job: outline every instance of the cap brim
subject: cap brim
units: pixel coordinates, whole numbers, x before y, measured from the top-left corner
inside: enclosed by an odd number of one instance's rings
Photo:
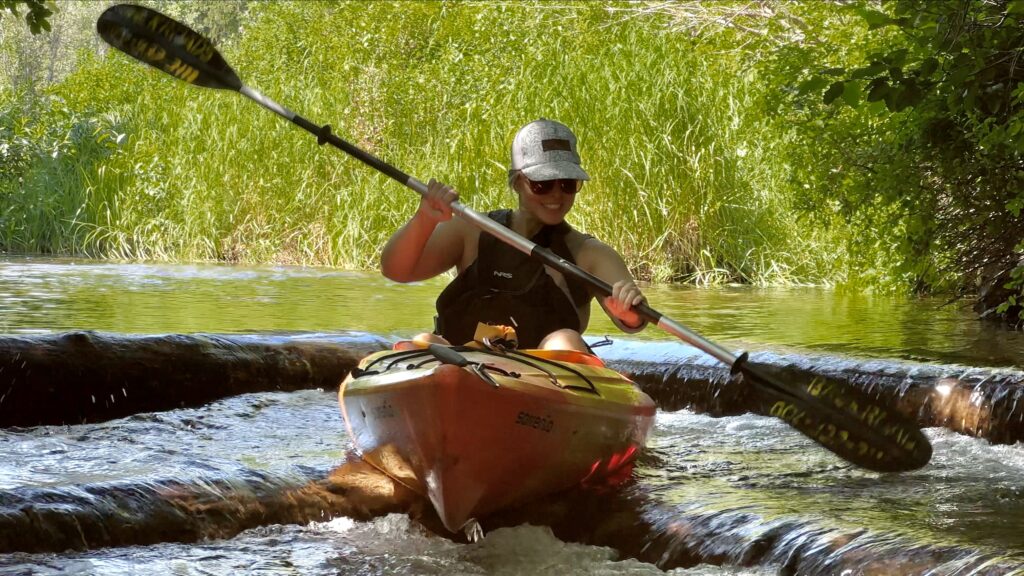
[[[529,179],[533,181],[543,181],[561,179],[569,179],[586,181],[590,179],[588,174],[577,164],[573,162],[552,162],[529,167],[522,169],[522,173]]]

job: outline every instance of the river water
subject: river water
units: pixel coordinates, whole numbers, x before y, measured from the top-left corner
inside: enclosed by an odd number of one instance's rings
[[[961,574],[1002,573],[1024,564],[1024,448],[996,445],[940,429],[926,430],[936,450],[930,466],[902,475],[879,475],[846,466],[778,421],[750,415],[716,418],[685,411],[660,412],[649,448],[621,499],[643,500],[635,514],[674,542],[661,557],[676,574],[774,574],[792,569],[794,549],[817,561],[802,568],[805,573],[854,573],[870,559],[893,558],[869,573]],[[101,508],[116,493],[130,493],[134,526],[143,531],[171,491],[220,512],[210,498],[231,502],[271,500],[266,486],[301,486],[329,474],[353,447],[344,434],[333,391],[244,394],[196,408],[141,414],[104,423],[0,430],[0,506],[47,503]],[[127,264],[31,258],[0,260],[0,333],[27,334],[86,329],[119,333],[265,332],[319,332],[364,331],[390,338],[405,337],[430,325],[433,299],[444,281],[398,286],[375,275],[323,269]],[[148,544],[62,552],[0,554],[0,574],[661,574],[653,563],[621,559],[614,549],[559,540],[550,528],[524,525],[495,529],[479,544],[460,544],[431,533],[402,514],[363,521],[337,518],[298,524],[270,521],[226,536],[198,527],[198,539],[154,534]],[[695,289],[652,285],[646,291],[653,306],[713,340],[740,350],[805,353],[886,362],[1019,369],[1024,361],[1024,336],[978,323],[964,306],[939,300],[856,295],[817,289]],[[622,340],[596,310],[591,335],[607,334],[641,351],[668,341],[656,328]],[[756,554],[769,534],[781,534],[793,543]],[[681,561],[682,548],[700,561]]]

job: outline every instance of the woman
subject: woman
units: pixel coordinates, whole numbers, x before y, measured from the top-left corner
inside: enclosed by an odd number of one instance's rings
[[[382,274],[396,282],[412,282],[432,278],[456,266],[459,275],[438,297],[436,334],[420,336],[428,341],[461,344],[473,339],[477,323],[514,326],[520,348],[541,348],[588,351],[581,335],[588,326],[591,294],[587,287],[532,259],[461,219],[452,219],[451,203],[459,197],[451,187],[431,179],[415,215],[389,239],[382,253]],[[513,139],[509,186],[518,196],[518,209],[492,212],[488,216],[612,285],[612,295],[601,300],[601,305],[616,325],[627,333],[642,331],[645,321],[632,307],[645,300],[618,252],[593,237],[572,229],[564,220],[584,182],[590,178],[581,167],[574,134],[563,124],[542,118],[523,127]]]

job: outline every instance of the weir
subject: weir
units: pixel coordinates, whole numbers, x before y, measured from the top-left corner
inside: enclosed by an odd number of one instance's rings
[[[1024,439],[1024,372],[1007,369],[998,370],[886,360],[859,360],[840,357],[766,353],[753,353],[750,359],[769,367],[773,375],[782,380],[800,381],[799,375],[812,375],[852,385],[885,402],[922,427],[940,427],[1000,444],[1012,444]],[[661,410],[672,411],[685,408],[715,416],[737,415],[754,410],[758,406],[756,400],[742,383],[730,379],[728,368],[694,348],[678,343],[620,342],[599,351],[608,365],[635,380],[656,402]]]
[[[363,520],[395,512],[406,513],[437,534],[461,541],[461,535],[448,534],[427,501],[355,458],[333,470],[303,476],[283,476],[248,470],[229,478],[193,482],[167,481],[136,483],[129,482],[56,489],[24,489],[0,492],[0,552],[54,552],[170,542],[192,542],[233,537],[245,529],[263,525],[322,522],[341,515]],[[624,558],[635,558],[666,570],[706,564],[745,566],[778,565],[782,574],[829,574],[850,573],[907,574],[930,573],[1010,574],[1022,567],[1018,560],[962,547],[929,544],[882,530],[841,530],[800,518],[770,519],[742,510],[690,510],[653,499],[642,482],[615,489],[596,487],[575,489],[493,515],[483,523],[486,530],[526,523],[549,526],[561,540],[611,547]]]
[[[58,334],[0,337],[0,427],[29,426],[98,422],[142,412],[195,406],[236,394],[277,390],[334,389],[363,356],[389,346],[383,338],[363,333],[248,335],[243,334],[127,335],[82,331]]]
[[[275,390],[334,389],[362,356],[389,347],[387,339],[367,333],[246,335],[240,334],[128,335],[88,332],[0,337],[0,427],[96,422],[140,412],[194,406],[235,394]],[[813,375],[850,384],[882,399],[922,427],[941,427],[1002,445],[1024,440],[1024,373],[1013,370],[994,370],[882,360],[857,360],[832,356],[756,353],[750,359],[767,366],[783,381]],[[596,350],[609,366],[634,379],[666,412],[685,408],[717,417],[764,411],[748,387],[730,378],[725,366],[696,349],[680,343],[621,341]]]
[[[335,398],[336,384],[359,357],[388,345],[385,338],[361,333],[329,334],[129,336],[88,332],[0,339],[0,412],[7,420],[0,437],[0,553],[45,553],[232,538],[250,528],[275,524],[305,524],[341,516],[363,520],[394,512],[407,513],[437,534],[452,538],[423,499],[350,454]],[[1006,458],[997,447],[941,430],[928,431],[937,450],[933,464],[911,474],[868,474],[841,463],[773,418],[706,418],[745,413],[751,400],[718,363],[679,343],[620,342],[597,350],[611,366],[633,376],[665,411],[631,482],[619,489],[597,486],[574,489],[482,520],[485,530],[528,523],[550,526],[561,540],[611,547],[621,554],[669,569],[702,563],[747,566],[778,566],[783,574],[866,573],[1008,574],[1023,568],[1024,553],[1010,543],[1020,514],[1016,467],[996,468]],[[1020,435],[1015,419],[1019,373],[898,362],[759,353],[754,358],[781,371],[800,370],[846,381],[891,400],[920,422],[940,423],[955,432],[1007,443]],[[129,392],[110,404],[84,400],[110,392],[115,385]]]

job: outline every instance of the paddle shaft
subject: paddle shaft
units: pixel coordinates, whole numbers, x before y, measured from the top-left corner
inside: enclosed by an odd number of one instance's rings
[[[612,285],[520,235],[455,200],[450,206],[455,214],[520,251],[567,275],[587,284],[606,296],[612,293]],[[328,125],[319,126],[274,101],[251,87],[243,85],[239,92],[271,111],[285,118],[316,136],[320,145],[328,143],[422,195],[426,193],[427,187],[423,182],[407,174],[390,164],[333,134]],[[726,349],[705,339],[647,305],[643,303],[633,307],[642,317],[670,333],[730,366],[736,361],[736,356]]]
[[[804,385],[782,382],[746,361],[747,355],[735,356],[643,304],[635,307],[642,317],[730,366],[732,375],[739,373],[771,403],[768,413],[782,419],[823,446],[849,461],[877,471],[898,471],[915,469],[925,465],[931,457],[931,445],[918,428],[898,415],[887,411],[872,399],[854,390],[830,385],[819,377]],[[111,45],[142,62],[186,82],[203,87],[236,91],[313,134],[321,145],[329,143],[422,195],[428,189],[423,183],[332,134],[329,125],[318,126],[245,85],[209,41],[186,26],[151,9],[122,3],[108,8],[97,21],[97,32]],[[590,286],[600,294],[610,296],[612,289],[607,283],[458,202],[453,202],[452,208],[456,215],[529,256]]]
[[[772,398],[774,409],[779,409],[777,416],[829,449],[849,460],[878,471],[896,471],[923,466],[930,458],[931,448],[924,439],[922,446],[927,448],[925,457],[909,466],[900,466],[905,450],[913,450],[915,441],[909,434],[897,443],[871,426],[865,426],[860,415],[835,409],[850,403],[844,398],[835,406],[821,404],[814,394],[801,387],[786,385],[771,378],[747,362],[747,355],[736,356],[726,349],[705,339],[643,303],[633,307],[642,317],[729,366],[732,373],[742,372],[752,385],[759,387]],[[612,287],[608,283],[459,202],[450,204],[456,215],[527,255],[594,288],[599,293],[606,296],[612,294]],[[319,126],[280,105],[257,91],[243,84],[239,90],[244,95],[316,136],[319,144],[330,144],[422,195],[426,193],[427,187],[424,183],[333,134],[329,125]],[[825,420],[811,420],[809,425],[801,422],[809,405],[825,413]],[[844,435],[856,430],[860,442],[847,446]],[[885,447],[871,452],[875,457],[862,458],[864,451],[877,446]],[[911,426],[912,433],[920,435],[919,431]],[[862,399],[870,406],[871,399]],[[904,445],[909,437],[909,448]],[[890,459],[883,462],[882,457]]]

